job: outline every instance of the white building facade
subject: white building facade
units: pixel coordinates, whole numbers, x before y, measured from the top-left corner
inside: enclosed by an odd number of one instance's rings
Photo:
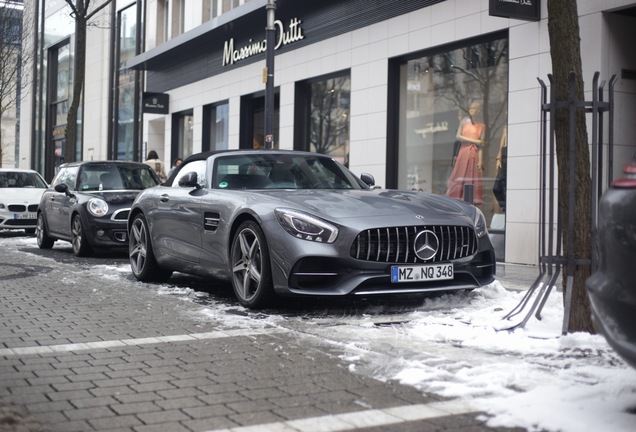
[[[356,173],[371,172],[379,185],[388,188],[414,189],[443,194],[450,193],[457,153],[456,132],[467,118],[483,125],[482,180],[476,180],[473,199],[496,229],[505,233],[505,245],[498,245],[498,259],[512,263],[536,264],[539,228],[539,178],[541,130],[541,89],[537,77],[546,81],[551,68],[546,1],[511,2],[498,0],[280,0],[276,2],[277,45],[274,76],[275,96],[274,147],[284,149],[312,150],[330,154]],[[115,0],[99,17],[101,25],[89,28],[86,83],[81,118],[81,136],[76,149],[77,159],[143,159],[149,150],[156,150],[167,163],[200,151],[263,146],[266,0],[152,0],[136,2]],[[56,166],[63,161],[65,115],[72,78],[73,30],[63,0],[38,0],[39,31],[32,42],[40,62],[21,116],[20,166],[37,168],[50,180]],[[578,3],[585,88],[589,97],[594,72],[606,81],[616,74],[614,141],[615,178],[636,151],[635,134],[627,121],[636,114],[636,50],[631,42],[636,32],[636,0],[586,0]],[[507,175],[503,196],[492,192],[501,171]]]

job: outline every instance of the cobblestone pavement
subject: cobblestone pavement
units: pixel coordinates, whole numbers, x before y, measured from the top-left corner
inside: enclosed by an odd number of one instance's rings
[[[491,431],[466,404],[421,393],[413,388],[393,382],[382,382],[351,372],[340,358],[337,347],[326,345],[295,331],[272,327],[251,319],[229,321],[200,314],[201,305],[157,293],[156,286],[100,277],[86,270],[90,265],[77,261],[66,251],[52,251],[65,259],[41,257],[20,249],[0,247],[0,431],[123,431],[150,432],[231,430],[236,431]]]

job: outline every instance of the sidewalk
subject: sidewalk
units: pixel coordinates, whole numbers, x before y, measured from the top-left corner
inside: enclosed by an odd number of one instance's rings
[[[270,327],[253,320],[237,325],[198,314],[201,307],[192,302],[177,301],[129,278],[125,281],[94,277],[72,265],[44,259],[29,265],[31,255],[0,247],[0,401],[0,414],[10,410],[15,423],[0,420],[0,431],[187,431],[192,432],[222,430],[244,431],[330,431],[343,430],[386,431],[491,430],[463,403],[422,394],[413,388],[393,382],[381,382],[349,371],[335,347],[327,347],[299,334]],[[523,277],[534,280],[533,267],[505,265],[504,286]]]

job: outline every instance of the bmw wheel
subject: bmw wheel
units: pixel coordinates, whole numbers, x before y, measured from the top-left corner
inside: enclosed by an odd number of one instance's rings
[[[130,230],[129,237],[129,258],[132,272],[136,279],[142,281],[164,281],[170,278],[172,271],[162,269],[158,264],[154,256],[147,222],[145,218],[141,213],[134,217]]]
[[[71,237],[72,249],[75,256],[82,257],[89,256],[92,252],[87,240],[85,232],[84,232],[80,216],[78,213],[73,218],[71,226]]]
[[[42,213],[39,213],[37,218],[36,233],[37,244],[40,249],[50,249],[53,247],[55,240],[48,236],[48,232],[46,226]]]
[[[253,221],[245,221],[238,229],[234,237],[231,249],[232,283],[235,294],[242,305],[249,308],[260,308],[267,305],[274,293],[272,283],[270,259],[268,247],[262,229]]]

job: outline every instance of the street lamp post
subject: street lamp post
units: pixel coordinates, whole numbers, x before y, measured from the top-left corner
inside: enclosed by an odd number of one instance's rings
[[[264,76],[266,85],[265,94],[265,149],[272,149],[274,141],[273,130],[274,106],[274,60],[275,38],[276,29],[275,28],[275,0],[268,0],[266,7],[267,15],[266,40],[266,66]]]

